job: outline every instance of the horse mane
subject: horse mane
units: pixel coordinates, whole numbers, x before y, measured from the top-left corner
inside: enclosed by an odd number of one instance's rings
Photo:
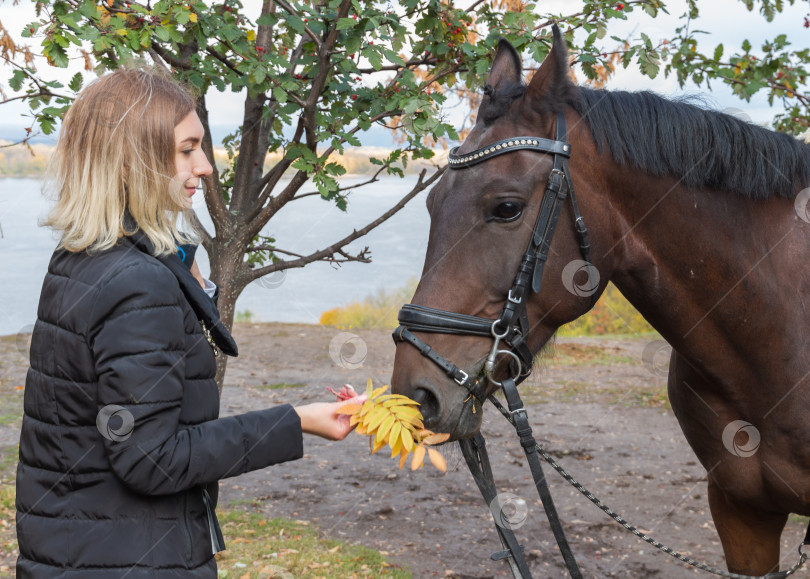
[[[763,128],[726,114],[701,108],[682,99],[669,100],[648,91],[638,92],[595,90],[579,87],[577,97],[567,102],[586,120],[600,153],[607,147],[617,164],[636,168],[655,176],[673,176],[688,187],[730,191],[752,199],[765,199],[775,195],[784,198],[794,198],[798,191],[810,185],[810,148],[792,136]]]

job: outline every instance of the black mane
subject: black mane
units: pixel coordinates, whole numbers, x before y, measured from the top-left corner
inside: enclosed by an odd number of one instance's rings
[[[595,90],[579,87],[577,97],[568,103],[585,119],[600,151],[606,146],[617,163],[639,169],[655,176],[673,176],[689,187],[730,191],[754,199],[764,199],[774,195],[785,198],[794,198],[798,191],[810,185],[810,148],[790,135],[768,130],[726,114],[703,109],[685,102],[668,100],[650,92],[636,92]]]

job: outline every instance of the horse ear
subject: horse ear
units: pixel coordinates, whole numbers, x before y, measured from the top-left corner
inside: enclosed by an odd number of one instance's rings
[[[476,124],[480,123],[487,124],[504,114],[510,104],[525,90],[522,81],[522,65],[519,55],[513,46],[502,37],[498,43],[497,51],[490,70],[487,84],[484,88],[484,93],[478,111]]]
[[[511,43],[501,37],[498,42],[497,50],[488,77],[487,85],[496,90],[515,84],[520,84],[522,80],[522,67],[519,55]]]
[[[531,80],[527,89],[526,96],[533,108],[548,111],[559,111],[567,101],[574,96],[574,86],[569,77],[568,53],[566,44],[557,25],[552,25],[553,41],[551,49],[540,67]]]

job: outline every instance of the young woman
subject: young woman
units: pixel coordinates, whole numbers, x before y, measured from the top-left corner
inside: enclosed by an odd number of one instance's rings
[[[219,351],[236,356],[236,345],[220,321],[211,294],[214,286],[182,261],[178,246],[194,242],[175,225],[201,180],[213,170],[201,147],[204,132],[191,93],[162,72],[146,67],[129,67],[109,74],[86,86],[65,117],[51,165],[52,184],[59,199],[45,223],[61,236],[43,285],[31,346],[31,366],[27,376],[17,481],[18,578],[216,578],[215,551],[224,548],[216,519],[217,480],[302,457],[302,431],[339,441],[351,431],[346,417],[334,414],[340,403],[319,403],[296,408],[286,405],[218,419],[219,397],[214,377]]]

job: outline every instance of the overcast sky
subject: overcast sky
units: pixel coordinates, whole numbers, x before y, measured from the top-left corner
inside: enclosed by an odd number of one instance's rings
[[[810,30],[803,27],[804,16],[810,11],[807,0],[796,0],[796,5],[789,6],[769,24],[757,13],[749,13],[740,0],[704,0],[699,3],[702,13],[700,19],[692,23],[692,28],[710,32],[700,40],[703,52],[710,51],[719,41],[725,44],[726,56],[739,47],[745,38],[753,44],[755,55],[763,40],[784,32],[797,48],[806,47],[810,38]],[[626,70],[620,68],[609,83],[608,88],[628,90],[650,89],[669,96],[685,93],[706,93],[710,105],[719,109],[731,107],[742,110],[756,123],[768,123],[775,113],[781,111],[781,105],[769,106],[765,97],[761,96],[748,103],[736,98],[726,86],[718,82],[713,85],[713,91],[710,95],[689,84],[681,91],[674,77],[650,79],[642,75],[634,65]],[[668,2],[670,14],[653,19],[638,9],[631,14],[627,22],[613,21],[607,35],[625,36],[631,34],[637,38],[643,30],[654,42],[672,35],[675,28],[682,22],[678,18],[685,10],[685,0]],[[239,126],[243,111],[243,98],[232,92],[221,93],[212,88],[207,101],[212,125]],[[26,24],[35,19],[32,0],[21,0],[17,6],[12,6],[12,0],[0,0],[0,22],[15,36],[15,40],[30,45],[32,39],[22,39],[19,34]],[[0,124],[24,127],[31,123],[23,116],[27,110],[23,101],[2,104]],[[42,59],[37,59],[40,73],[65,82],[82,67],[81,59],[75,59],[68,70],[49,67]],[[542,10],[552,13],[570,13],[576,11],[578,2],[567,0],[540,0],[538,4]],[[244,0],[247,13],[257,16],[261,5],[260,0]],[[606,49],[612,48],[612,41],[606,37]],[[39,39],[33,39],[35,48],[39,47]],[[6,78],[2,78],[3,86],[7,88]],[[2,74],[8,76],[7,67]]]

